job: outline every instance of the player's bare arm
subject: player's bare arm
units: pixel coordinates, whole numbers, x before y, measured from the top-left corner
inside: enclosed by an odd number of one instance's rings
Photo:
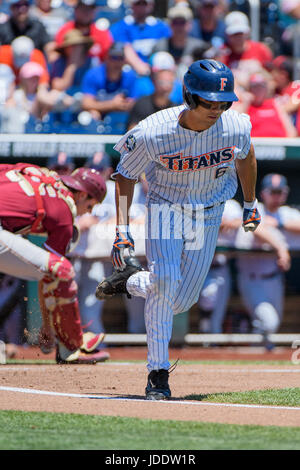
[[[251,144],[250,151],[245,159],[236,159],[236,168],[238,176],[240,181],[245,202],[253,202],[255,199],[255,191],[257,175],[257,163],[254,149],[253,144]]]
[[[131,206],[134,192],[135,181],[127,178],[118,173],[116,177],[115,196],[117,216],[117,225],[129,225],[129,210]]]
[[[287,247],[283,244],[281,239],[275,235],[273,231],[272,231],[265,225],[261,224],[257,229],[254,234],[260,241],[260,242],[269,244],[275,251],[277,256],[277,263],[279,267],[282,271],[289,271],[291,264],[291,259],[289,251]]]
[[[274,217],[267,214],[264,218],[264,223],[268,226],[286,230],[287,231],[296,234],[300,234],[300,220],[290,220],[286,221],[283,223],[279,224],[278,220]]]
[[[251,144],[249,152],[245,159],[236,159],[236,169],[238,177],[240,181],[244,198],[243,225],[245,231],[255,231],[261,220],[257,207],[257,200],[255,196],[255,192],[257,175],[257,164],[253,144]]]

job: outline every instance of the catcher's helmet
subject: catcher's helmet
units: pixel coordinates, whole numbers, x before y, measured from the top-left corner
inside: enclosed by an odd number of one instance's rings
[[[60,177],[65,185],[79,191],[83,191],[87,193],[91,197],[95,199],[99,202],[102,202],[105,197],[106,193],[106,184],[104,179],[101,174],[97,170],[84,167],[80,167],[72,172],[71,175],[61,175]]]
[[[183,92],[185,101],[191,110],[197,106],[197,95],[208,101],[223,102],[228,102],[228,108],[230,107],[233,101],[238,101],[238,97],[234,94],[234,78],[231,70],[224,64],[215,60],[209,59],[205,59],[193,62],[186,73],[185,72],[183,83],[184,83]]]

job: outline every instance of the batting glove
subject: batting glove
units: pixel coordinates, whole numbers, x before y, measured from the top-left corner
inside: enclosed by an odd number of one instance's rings
[[[127,248],[130,256],[134,255],[134,241],[130,233],[128,224],[123,226],[116,226],[116,236],[111,253],[113,265],[116,270],[123,270],[126,266],[124,259],[124,252]]]
[[[254,232],[260,223],[261,221],[261,217],[258,210],[257,205],[257,200],[256,200],[252,203],[248,203],[244,202],[243,217],[243,225],[245,232],[250,231]]]

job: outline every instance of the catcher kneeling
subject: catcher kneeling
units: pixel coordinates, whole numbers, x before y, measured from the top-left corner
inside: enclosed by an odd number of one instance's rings
[[[61,363],[93,363],[103,361],[109,358],[108,352],[96,350],[104,337],[104,334],[83,333],[80,318],[74,268],[65,256],[79,236],[79,231],[75,224],[75,217],[91,211],[94,205],[102,202],[106,194],[106,184],[100,173],[93,169],[79,168],[70,175],[60,176],[49,169],[25,163],[0,164],[0,272],[22,279],[32,281],[39,281],[39,299],[42,316],[42,325],[39,335],[39,346],[43,352],[50,353],[56,345],[56,362]],[[42,249],[22,236],[28,234],[46,234],[47,238]]]

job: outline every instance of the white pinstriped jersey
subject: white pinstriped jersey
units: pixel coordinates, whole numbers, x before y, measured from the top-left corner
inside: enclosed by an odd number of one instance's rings
[[[250,149],[250,135],[251,125],[248,116],[232,110],[225,111],[215,124],[206,130],[199,132],[186,129],[179,125],[180,114],[186,109],[184,104],[180,106],[166,109],[153,114],[140,122],[137,126],[126,133],[114,147],[121,155],[120,163],[117,168],[117,172],[130,179],[136,179],[145,171],[149,187],[149,196],[157,196],[161,199],[178,204],[202,204],[207,207],[227,200],[233,197],[237,188],[237,180],[234,159],[245,159]]]

